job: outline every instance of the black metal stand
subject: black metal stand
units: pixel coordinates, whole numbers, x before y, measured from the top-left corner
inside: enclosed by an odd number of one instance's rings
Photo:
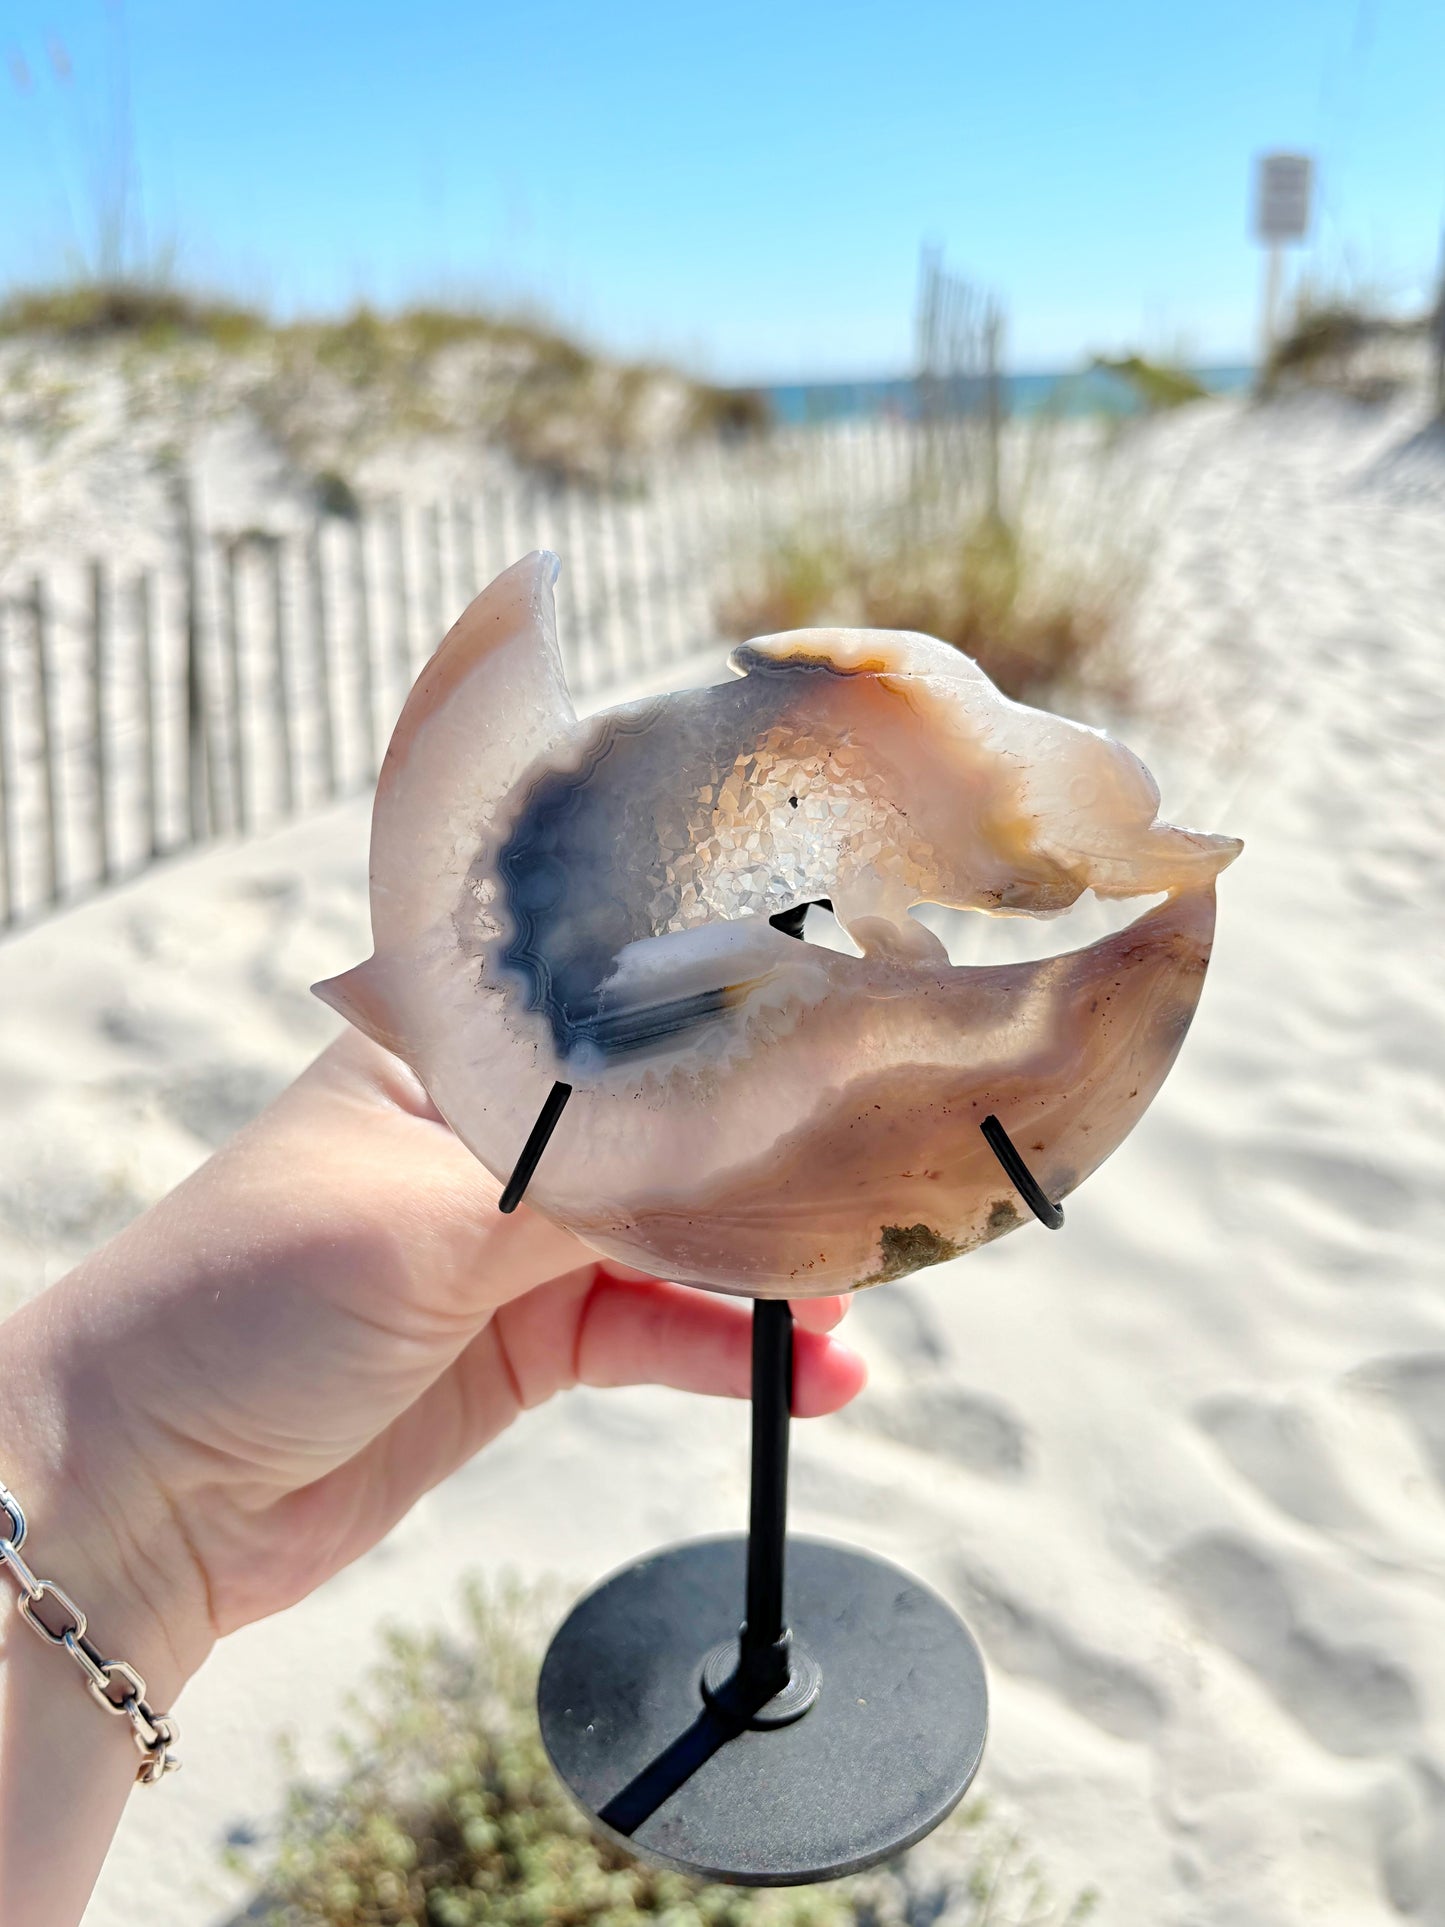
[[[553,1085],[498,1202],[498,1210],[505,1214],[514,1213],[521,1200],[572,1093],[573,1086],[559,1080]]]
[[[802,1716],[818,1697],[820,1668],[805,1647],[795,1643],[783,1609],[787,1539],[787,1487],[793,1368],[793,1316],[786,1301],[762,1300],[754,1302],[752,1344],[752,1432],[750,1521],[747,1548],[745,1618],[737,1637],[714,1648],[702,1666],[701,1688],[707,1702],[727,1719],[758,1729],[784,1725]]]
[[[906,1572],[867,1553],[786,1533],[787,1458],[792,1376],[792,1315],[785,1302],[759,1300],[754,1306],[752,1496],[749,1534],[674,1546],[621,1570],[581,1600],[559,1630],[543,1662],[538,1700],[542,1737],[560,1778],[601,1830],[648,1857],[688,1873],[748,1885],[800,1885],[855,1871],[902,1850],[937,1826],[967,1790],[981,1759],[987,1723],[987,1688],[979,1649],[950,1606]],[[741,1631],[733,1617],[739,1600],[747,1601]]]
[[[787,1478],[793,1375],[793,1317],[785,1301],[758,1300],[753,1315],[750,1533],[671,1547],[622,1569],[583,1598],[558,1630],[543,1661],[537,1698],[542,1737],[558,1776],[602,1831],[647,1857],[690,1874],[747,1885],[802,1885],[853,1872],[899,1852],[930,1832],[954,1807],[977,1773],[987,1729],[987,1689],[982,1660],[969,1631],[947,1603],[905,1571],[856,1549],[786,1534]],[[988,1117],[982,1132],[1029,1209],[1052,1230],[1063,1222],[997,1118]],[[504,1211],[517,1205],[571,1091],[555,1085],[502,1198]],[[746,1613],[739,1630],[728,1603],[742,1598]]]

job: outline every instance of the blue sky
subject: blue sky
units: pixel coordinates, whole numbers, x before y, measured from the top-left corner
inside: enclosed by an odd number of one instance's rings
[[[998,290],[1010,313],[1010,362],[1019,369],[1067,366],[1092,349],[1188,347],[1201,360],[1246,359],[1254,332],[1260,264],[1246,225],[1251,155],[1264,146],[1302,146],[1320,154],[1323,210],[1309,255],[1322,274],[1363,279],[1402,299],[1422,299],[1436,268],[1445,202],[1445,4],[1440,0],[1234,0],[1205,5],[996,0],[993,5],[726,0],[377,4],[375,0],[0,0],[0,283],[46,278],[79,249],[94,255],[98,216],[128,181],[130,247],[175,250],[182,274],[293,310],[441,294],[539,303],[606,345],[675,356],[737,380],[905,371],[919,243],[941,242],[953,265]]]

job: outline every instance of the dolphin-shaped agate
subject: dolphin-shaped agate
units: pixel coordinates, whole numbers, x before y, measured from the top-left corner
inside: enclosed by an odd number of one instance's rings
[[[1066,1196],[1121,1143],[1160,1087],[1195,1011],[1213,939],[1214,880],[1240,843],[1161,824],[1155,783],[1132,753],[1100,733],[1005,699],[970,660],[930,637],[882,631],[814,630],[763,638],[734,650],[732,683],[624,704],[580,723],[569,698],[554,627],[555,558],[539,552],[512,566],[469,606],[420,675],[396,727],[378,783],[370,858],[374,957],[316,989],[361,1029],[409,1062],[458,1136],[499,1180],[509,1176],[555,1080],[574,1090],[530,1184],[528,1202],[602,1252],[678,1280],[760,1296],[809,1296],[864,1286],[963,1252],[1016,1226],[1026,1214],[978,1127],[994,1112],[1051,1198]],[[1048,961],[956,968],[911,908],[931,902],[986,913],[1049,915],[1089,889],[1106,898],[1168,895],[1122,932]],[[769,918],[826,898],[861,956],[794,940]]]

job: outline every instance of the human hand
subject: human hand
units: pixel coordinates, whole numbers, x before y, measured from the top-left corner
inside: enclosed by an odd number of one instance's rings
[[[574,1384],[666,1383],[686,1390],[746,1396],[749,1385],[749,1315],[742,1304],[611,1267],[525,1206],[512,1218],[496,1213],[497,1185],[454,1138],[405,1066],[353,1032],[336,1043],[274,1105],[184,1185],[0,1330],[7,1398],[0,1420],[0,1472],[28,1502],[47,1569],[92,1612],[111,1650],[140,1664],[163,1706],[220,1635],[291,1604],[376,1543],[419,1497],[529,1407]],[[862,1385],[862,1362],[825,1334],[842,1314],[842,1300],[800,1300],[795,1402],[804,1417],[841,1407]]]

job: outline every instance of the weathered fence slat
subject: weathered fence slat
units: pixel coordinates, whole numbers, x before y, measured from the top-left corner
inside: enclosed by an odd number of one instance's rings
[[[318,520],[311,531],[306,550],[311,604],[312,669],[315,680],[317,720],[322,771],[323,794],[334,798],[339,791],[328,629],[328,612],[321,524]]]
[[[457,497],[453,504],[454,551],[456,562],[457,614],[474,599],[482,584],[478,569],[475,513],[473,503],[465,497]]]
[[[442,544],[441,512],[438,504],[432,503],[423,510],[426,574],[425,599],[426,623],[423,645],[424,655],[429,656],[435,649],[447,627]]]
[[[48,599],[43,581],[37,577],[33,582],[31,599],[34,678],[36,700],[35,731],[39,748],[43,818],[44,899],[49,905],[59,905],[66,878],[62,866],[62,801],[54,710]]]
[[[199,573],[195,525],[189,489],[182,483],[176,492],[181,550],[185,648],[185,728],[187,787],[187,840],[193,844],[201,842],[217,821],[215,759],[211,752],[207,711]]]
[[[505,567],[508,559],[502,539],[502,516],[501,497],[495,483],[489,482],[483,485],[480,506],[479,559],[479,585],[489,582]]]
[[[269,543],[267,552],[269,568],[271,668],[269,681],[275,737],[274,762],[280,813],[286,817],[292,814],[296,800],[292,720],[292,701],[288,685],[289,641],[288,637],[286,591],[288,546],[285,538],[277,536]]]
[[[577,693],[586,693],[593,685],[591,651],[588,645],[590,572],[587,566],[587,550],[581,531],[579,490],[572,489],[565,492],[562,504],[562,531],[558,545],[571,560],[565,593],[569,619],[564,630],[564,645],[568,652],[568,672],[571,685]]]
[[[241,660],[242,656],[238,580],[241,546],[237,540],[225,541],[221,553],[222,575],[222,608],[221,637],[224,650],[228,717],[227,741],[230,782],[229,804],[231,828],[243,833],[253,825],[249,790]]]
[[[845,540],[880,528],[880,516],[936,513],[945,423],[882,423],[778,432],[765,443],[694,447],[653,463],[642,489],[489,474],[473,498],[458,494],[417,505],[398,499],[352,521],[317,519],[295,533],[205,531],[186,482],[176,486],[176,559],[163,570],[89,564],[89,597],[39,576],[0,610],[0,923],[11,925],[223,830],[246,831],[369,782],[417,667],[482,584],[535,546],[557,547],[564,559],[559,628],[573,690],[582,699],[660,671],[716,634],[720,611],[775,543],[795,527]]]
[[[140,694],[142,811],[145,860],[156,860],[162,853],[159,810],[159,774],[158,683],[155,645],[153,579],[149,572],[142,572],[134,584],[134,619],[138,676]]]
[[[610,492],[603,500],[599,554],[605,586],[605,612],[607,673],[611,677],[620,677],[626,657],[626,628],[620,558],[622,549],[618,503]]]
[[[394,706],[399,709],[401,701],[412,680],[412,663],[410,605],[408,590],[405,513],[399,500],[394,504],[389,521],[391,541],[391,581],[393,600],[392,634],[395,675]]]
[[[364,772],[368,779],[374,776],[378,767],[371,611],[365,524],[358,518],[352,525],[352,546],[354,621],[353,651],[357,670],[357,700],[360,722]]]
[[[10,776],[13,755],[9,696],[11,679],[9,654],[11,627],[9,606],[0,599],[0,928],[8,927],[18,914],[18,882],[15,859]]]
[[[102,884],[110,882],[113,872],[105,696],[109,603],[107,575],[104,563],[97,559],[90,564],[90,678],[91,712],[90,749],[95,879]]]

